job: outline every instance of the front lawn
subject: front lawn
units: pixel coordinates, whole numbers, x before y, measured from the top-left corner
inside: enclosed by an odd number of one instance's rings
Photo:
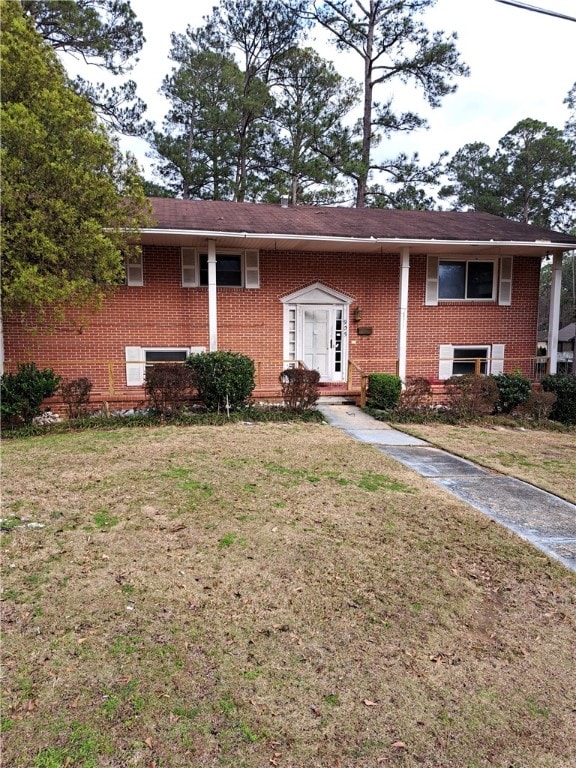
[[[450,425],[438,423],[423,425],[402,424],[398,427],[439,447],[507,475],[515,477],[576,503],[576,430],[568,432],[538,430],[506,427],[488,423],[482,424],[470,424]]]
[[[324,424],[238,424],[220,426],[123,429],[10,440],[3,448],[3,557],[4,765],[11,768],[191,767],[372,768],[382,765],[446,768],[567,768],[576,764],[574,670],[576,663],[576,576],[509,532],[379,452]]]

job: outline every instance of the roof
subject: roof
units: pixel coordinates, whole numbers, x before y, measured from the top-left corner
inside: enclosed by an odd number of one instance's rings
[[[575,336],[576,330],[576,323],[572,323],[565,326],[559,330],[558,335],[558,342],[567,342],[573,340]]]
[[[156,226],[144,232],[148,234],[215,236],[231,239],[251,238],[263,248],[263,241],[281,241],[283,249],[289,241],[293,247],[300,247],[313,241],[324,244],[338,242],[343,246],[354,243],[356,248],[362,240],[367,245],[376,241],[387,250],[395,250],[402,244],[460,243],[495,244],[523,244],[543,251],[576,249],[576,237],[479,212],[430,211],[337,207],[287,206],[250,203],[151,198]],[[144,242],[152,242],[148,237]]]

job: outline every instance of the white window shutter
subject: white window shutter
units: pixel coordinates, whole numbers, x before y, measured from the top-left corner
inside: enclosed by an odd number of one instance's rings
[[[259,250],[246,250],[244,262],[245,270],[244,283],[246,288],[255,289],[260,287],[259,276]]]
[[[438,303],[438,281],[439,261],[438,257],[429,255],[427,258],[426,285],[425,304],[429,306],[436,306]]]
[[[133,254],[128,257],[126,263],[126,270],[127,286],[133,286],[140,287],[144,285],[143,274],[143,257],[142,252],[138,254]]]
[[[183,247],[181,250],[182,285],[182,287],[198,287],[198,279],[197,256],[195,248]]]
[[[453,366],[453,345],[439,345],[439,379],[446,380],[452,376]]]
[[[499,305],[508,306],[511,304],[512,283],[512,267],[513,257],[509,256],[500,258],[499,300]]]
[[[505,344],[493,344],[491,351],[491,360],[490,373],[494,375],[504,373],[504,356]]]
[[[142,386],[144,382],[145,357],[144,350],[140,347],[125,347],[126,375],[126,382],[127,386]]]

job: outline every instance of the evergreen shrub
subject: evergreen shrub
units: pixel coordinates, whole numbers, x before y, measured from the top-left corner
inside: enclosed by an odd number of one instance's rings
[[[395,408],[399,401],[401,393],[401,380],[399,376],[385,373],[374,373],[369,375],[368,380],[367,403],[368,407],[383,410],[389,410]]]
[[[499,398],[496,404],[496,412],[501,413],[508,414],[513,412],[517,407],[528,401],[532,390],[531,381],[518,372],[509,374],[497,374],[492,376],[498,388]]]
[[[35,363],[25,363],[20,365],[17,372],[4,374],[1,378],[1,395],[0,412],[2,419],[12,424],[21,422],[30,423],[35,416],[39,415],[43,400],[55,394],[62,378],[50,368],[38,369]]]
[[[572,374],[553,374],[545,377],[541,383],[542,389],[547,392],[554,392],[557,399],[550,413],[550,419],[566,424],[576,424],[576,376]]]
[[[188,357],[186,364],[192,372],[194,385],[207,410],[211,412],[231,411],[238,410],[244,407],[249,399],[255,386],[255,370],[253,360],[245,355],[228,351],[214,352],[195,354]]]

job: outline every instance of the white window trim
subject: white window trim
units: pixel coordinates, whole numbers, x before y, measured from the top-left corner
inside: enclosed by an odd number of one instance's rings
[[[507,305],[511,304],[512,282],[512,265],[513,257],[509,256],[499,257],[479,254],[474,256],[452,254],[448,255],[428,255],[427,260],[425,298],[425,306],[436,306],[440,303],[445,304],[462,302],[479,304],[493,303],[497,302],[501,305]],[[488,298],[439,298],[439,270],[440,262],[448,262],[448,261],[469,263],[474,262],[491,262],[493,266],[493,279],[492,296]]]
[[[126,346],[125,351],[126,375],[126,386],[143,386],[145,381],[146,357],[146,352],[173,352],[177,353],[185,352],[187,356],[191,354],[198,354],[206,351],[206,347],[174,347],[166,346],[162,347],[148,346],[144,347],[132,346]]]
[[[216,286],[220,288],[239,289],[256,289],[260,287],[259,270],[259,251],[252,249],[217,249],[216,254],[216,261],[219,255],[228,255],[239,256],[241,260],[241,268],[242,286]],[[187,288],[205,288],[209,286],[200,284],[200,254],[207,255],[209,249],[181,247],[181,286]]]
[[[505,344],[477,344],[457,345],[443,344],[439,348],[439,380],[445,380],[450,378],[453,374],[454,350],[474,350],[481,349],[486,351],[486,375],[493,375],[502,373],[504,368],[504,358]]]
[[[126,284],[131,287],[141,287],[144,285],[143,266],[143,255],[141,251],[138,253],[133,253],[126,257]]]

